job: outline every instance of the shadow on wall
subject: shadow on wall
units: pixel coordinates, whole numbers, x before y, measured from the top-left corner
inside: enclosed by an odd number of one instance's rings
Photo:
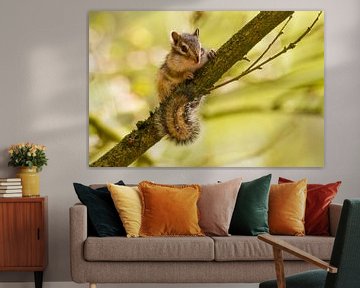
[[[0,135],[1,140],[0,153],[0,177],[15,177],[16,169],[7,166],[8,159],[7,148],[12,144],[28,141],[48,146],[46,153],[50,161],[40,174],[41,188],[41,195],[48,195],[49,199],[48,215],[49,237],[49,265],[44,275],[45,281],[70,281],[68,233],[68,207],[76,201],[71,189],[71,182],[74,176],[74,171],[85,171],[87,139],[87,76],[87,50],[86,5],[81,3],[77,5],[71,2],[48,3],[38,0],[27,3],[17,0],[8,2],[5,9],[0,9],[1,17],[0,34],[2,34],[0,60],[0,85],[2,92],[0,110]],[[33,282],[33,273],[23,272],[0,272],[0,282]]]
[[[12,170],[11,172],[10,168],[6,168],[8,167],[8,163],[9,159],[8,152],[7,148],[0,147],[0,171],[1,171],[0,178],[10,177],[14,175],[11,174]],[[1,168],[2,166],[3,168],[2,170]]]

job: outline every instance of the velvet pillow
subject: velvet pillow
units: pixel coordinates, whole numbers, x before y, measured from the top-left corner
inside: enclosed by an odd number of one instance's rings
[[[77,183],[73,183],[74,188],[77,195],[79,199],[87,208],[88,222],[93,229],[95,236],[103,237],[108,236],[125,236],[126,234],[125,230],[118,215],[117,211],[115,207],[109,191],[108,191],[107,187],[102,187],[97,189],[93,189],[87,186]],[[125,185],[121,180],[115,184],[121,185]]]
[[[271,185],[269,197],[269,226],[271,235],[272,234],[303,236],[305,232],[304,221],[305,215],[306,199],[307,189],[306,191],[307,180],[304,179],[293,183],[275,184]]]
[[[200,214],[200,219],[199,224],[204,233],[208,235],[221,236],[229,236],[229,228],[237,197],[242,180],[242,178],[238,178],[229,181],[215,184],[201,185],[201,194],[198,202],[198,206]]]
[[[251,181],[242,183],[237,198],[229,229],[229,233],[235,235],[248,235],[255,236],[262,233],[269,233],[268,220],[268,207],[269,191],[271,178],[271,174],[270,174]]]
[[[139,232],[141,224],[141,217],[142,209],[141,198],[140,193],[138,188],[136,187],[121,186],[112,184],[108,184],[107,186],[113,200],[116,208],[119,214],[121,220],[126,231],[127,237],[139,237]]]
[[[197,185],[189,185],[177,186],[157,184],[143,180],[138,186],[141,192],[142,204],[142,220],[140,232],[140,236],[191,236],[204,236],[198,224],[199,219],[198,216],[197,202],[200,194],[200,187]]]
[[[310,235],[329,236],[329,207],[336,194],[341,183],[339,180],[338,182],[326,184],[307,184],[307,198],[306,202],[305,223],[305,234]],[[279,177],[278,183],[292,183],[293,181],[285,178]]]

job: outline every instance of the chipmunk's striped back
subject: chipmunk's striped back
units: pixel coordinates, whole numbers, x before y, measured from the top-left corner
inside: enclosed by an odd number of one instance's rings
[[[192,34],[187,33],[179,34],[176,31],[171,33],[172,42],[170,54],[168,53],[163,64],[159,69],[157,86],[159,99],[163,103],[160,107],[160,113],[156,120],[159,135],[163,136],[168,135],[169,139],[178,144],[187,144],[193,142],[199,134],[200,130],[200,125],[197,113],[200,102],[199,100],[191,101],[187,92],[181,92],[171,95],[177,85],[186,80],[190,80],[194,77],[194,73],[206,63],[208,59],[216,56],[214,51],[205,52],[199,40],[199,28]]]

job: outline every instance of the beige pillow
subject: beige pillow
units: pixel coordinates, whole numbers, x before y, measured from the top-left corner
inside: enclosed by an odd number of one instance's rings
[[[237,178],[226,182],[214,184],[201,185],[201,191],[198,205],[200,216],[199,224],[204,233],[208,235],[221,236],[229,236],[228,232],[239,189],[243,178]]]

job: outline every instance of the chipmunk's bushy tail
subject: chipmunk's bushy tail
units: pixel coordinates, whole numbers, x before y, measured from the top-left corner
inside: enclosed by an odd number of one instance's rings
[[[159,112],[156,119],[156,124],[159,135],[163,136],[167,135],[169,139],[179,145],[184,145],[192,143],[198,136],[200,132],[200,123],[198,117],[198,109],[200,105],[201,99],[196,99],[190,102],[189,101],[189,97],[183,93],[175,93],[170,97],[166,97],[163,101],[162,105],[160,105]]]

